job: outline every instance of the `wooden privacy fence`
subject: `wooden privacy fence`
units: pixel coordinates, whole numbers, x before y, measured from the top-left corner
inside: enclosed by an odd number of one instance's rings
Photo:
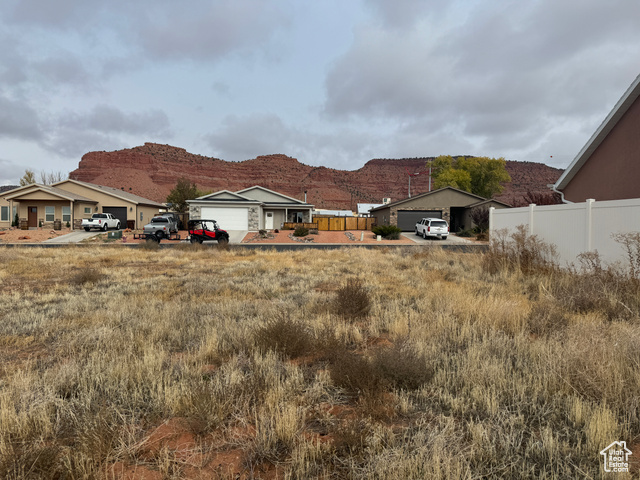
[[[283,229],[286,230],[294,230],[299,227],[303,227],[309,229],[317,229],[318,227],[317,223],[304,223],[288,222],[284,222],[283,225]]]
[[[316,228],[320,231],[335,231],[358,230],[371,230],[375,223],[375,218],[371,217],[314,217],[314,223],[284,223],[283,229],[294,229],[299,226],[304,226],[307,228]]]

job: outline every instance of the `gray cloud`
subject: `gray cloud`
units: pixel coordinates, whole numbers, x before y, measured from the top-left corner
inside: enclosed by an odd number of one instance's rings
[[[86,85],[92,83],[92,77],[78,57],[70,54],[63,56],[50,57],[33,63],[33,70],[43,77],[43,82],[49,85]]]
[[[181,4],[165,5],[165,9],[154,9],[153,13],[141,22],[141,27],[138,31],[138,41],[148,54],[160,58],[172,58],[181,59],[186,58],[203,59],[218,58],[232,52],[247,49],[260,49],[282,25],[288,24],[290,20],[286,10],[279,8],[278,2],[266,2],[262,0],[237,0],[232,2],[217,0],[218,1],[197,2],[194,7],[191,3],[188,9]]]
[[[300,162],[311,165],[330,165],[335,168],[348,169],[358,168],[367,160],[380,155],[383,145],[388,142],[383,138],[372,133],[365,133],[356,130],[344,128],[326,133],[320,133],[311,128],[294,127],[284,122],[279,116],[272,114],[257,114],[244,116],[229,116],[224,119],[219,129],[205,137],[205,141],[212,151],[211,155],[228,161],[240,161],[254,158],[259,155],[280,153],[297,158]]]
[[[24,174],[25,168],[23,165],[19,165],[14,162],[4,159],[0,159],[0,185],[16,185],[19,178]]]
[[[191,0],[188,5],[170,0],[113,0],[106,2],[95,0],[9,0],[0,7],[0,18],[3,12],[13,24],[34,25],[47,29],[79,32],[86,36],[99,47],[105,37],[114,36],[127,40],[121,44],[127,47],[130,54],[140,58],[187,59],[215,59],[232,52],[262,48],[279,29],[290,24],[291,18],[289,0]]]
[[[261,154],[286,153],[287,147],[296,135],[294,131],[286,127],[280,118],[272,114],[256,114],[242,117],[233,115],[224,119],[219,130],[206,136],[206,141],[214,150],[214,155],[224,159],[236,161],[249,159]]]
[[[0,137],[24,140],[40,140],[43,136],[40,119],[36,110],[29,106],[27,102],[23,100],[16,100],[5,96],[0,93]]]
[[[96,12],[100,10],[100,2],[96,0],[57,0],[53,2],[46,0],[5,0],[0,11],[4,10],[6,18],[16,23],[29,24],[63,29],[70,28],[75,28],[83,24],[81,20],[91,18]]]
[[[117,108],[106,105],[98,105],[86,113],[80,113],[70,112],[58,121],[64,128],[92,131],[99,133],[155,134],[170,135],[170,123],[166,114],[160,110],[153,110],[142,112],[127,113]]]
[[[618,0],[605,4],[594,0],[557,2],[544,0],[527,4],[497,1],[488,8],[486,4],[467,4],[468,15],[464,23],[444,29],[442,20],[452,12],[441,12],[439,17],[425,13],[420,21],[410,22],[401,20],[416,14],[414,5],[401,2],[392,9],[380,0],[370,0],[390,24],[360,26],[350,49],[334,63],[327,76],[325,111],[332,119],[351,118],[371,122],[384,118],[402,125],[428,123],[435,126],[428,134],[454,132],[473,140],[476,145],[504,151],[535,149],[549,133],[550,124],[559,128],[581,128],[585,118],[597,117],[601,120],[637,73],[632,70],[640,63],[640,53],[628,47],[640,43],[640,33],[636,21],[640,16],[640,3]],[[399,22],[408,27],[402,30],[393,27]]]
[[[74,157],[80,156],[88,151],[118,149],[130,139],[135,139],[139,144],[157,139],[164,141],[173,135],[169,119],[163,111],[155,110],[128,113],[114,107],[103,105],[98,105],[86,113],[68,112],[51,121],[46,140],[42,143],[43,147],[61,156]]]
[[[283,0],[190,0],[188,5],[171,0],[6,0],[0,3],[0,128],[5,158],[14,158],[5,149],[40,151],[62,155],[70,162],[89,150],[116,149],[149,141],[165,143],[179,131],[179,147],[204,137],[213,154],[228,160],[242,160],[269,153],[285,153],[305,163],[355,169],[370,158],[469,153],[532,160],[573,157],[638,73],[640,55],[639,3],[626,0],[537,0],[533,2],[454,0],[450,1],[374,0],[342,4],[337,0],[313,4]],[[324,72],[325,98],[316,96]],[[203,125],[219,124],[214,133],[203,133]],[[331,39],[328,25],[342,30]],[[283,115],[255,113],[266,109]]]
[[[439,14],[445,9],[448,2],[434,2],[410,0],[396,0],[392,1],[386,0],[366,0],[366,2],[372,9],[376,15],[386,26],[396,28],[406,28],[411,26],[425,17]]]

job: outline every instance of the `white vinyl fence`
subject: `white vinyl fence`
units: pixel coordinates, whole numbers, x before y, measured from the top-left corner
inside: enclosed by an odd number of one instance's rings
[[[511,234],[519,224],[526,226],[529,234],[534,235],[547,243],[555,245],[558,255],[557,261],[562,265],[576,262],[577,256],[582,252],[597,251],[604,262],[611,263],[618,261],[626,262],[626,254],[621,245],[611,237],[616,233],[640,232],[640,199],[608,201],[597,201],[590,199],[583,203],[541,206],[533,205],[526,207],[507,209],[490,208],[490,234],[505,228]]]

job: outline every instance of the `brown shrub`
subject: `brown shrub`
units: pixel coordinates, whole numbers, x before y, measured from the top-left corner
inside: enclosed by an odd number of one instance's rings
[[[77,285],[83,285],[89,283],[93,284],[98,282],[102,280],[105,276],[101,271],[93,269],[84,269],[74,275],[71,279],[71,283]]]
[[[391,385],[396,388],[408,390],[414,390],[419,388],[430,380],[433,376],[434,372],[432,367],[428,365],[424,356],[418,353],[413,345],[406,341],[399,341],[391,347],[379,350],[373,357],[373,364],[376,374],[380,376]]]
[[[552,301],[543,301],[535,303],[526,320],[526,325],[529,333],[542,337],[548,337],[556,333],[563,331],[568,325],[568,316],[561,306]]]
[[[354,278],[347,279],[346,285],[337,290],[334,302],[334,308],[336,313],[349,320],[357,320],[367,316],[371,308],[371,300],[368,292],[360,279]]]
[[[426,359],[416,351],[414,347],[404,340],[388,348],[383,348],[375,352],[371,359],[359,354],[342,349],[337,351],[330,360],[330,375],[335,385],[346,389],[350,394],[365,397],[376,397],[386,392],[391,388],[411,390],[417,389],[432,379],[434,373],[433,369],[427,365]]]
[[[138,248],[151,251],[156,251],[160,249],[160,243],[157,239],[149,238],[143,243],[138,244]]]
[[[510,234],[505,230],[493,232],[488,252],[483,257],[483,270],[488,273],[495,274],[503,270],[512,271],[519,271],[525,274],[547,273],[556,269],[556,251],[555,246],[545,242],[535,235],[530,235],[527,231],[525,225],[519,225],[514,232]]]
[[[278,317],[267,322],[262,326],[257,329],[254,333],[255,342],[258,348],[264,351],[271,350],[290,358],[294,358],[311,353],[314,349],[314,339],[308,327],[302,323],[291,319],[288,313],[283,313]]]
[[[349,394],[357,396],[368,396],[380,394],[388,388],[390,384],[373,364],[373,363],[363,356],[343,349],[344,350],[336,351],[331,360],[331,364],[329,368],[331,379],[336,386],[344,388]]]
[[[333,447],[337,455],[342,456],[359,456],[365,454],[367,443],[367,438],[371,435],[372,431],[371,425],[367,421],[359,419],[352,419],[339,424],[332,430],[333,442]]]
[[[631,260],[627,268],[616,266],[604,266],[598,252],[585,252],[578,257],[580,268],[573,267],[567,275],[556,283],[556,296],[565,307],[576,313],[599,312],[609,321],[636,318],[640,315],[640,283],[633,277],[635,270]]]

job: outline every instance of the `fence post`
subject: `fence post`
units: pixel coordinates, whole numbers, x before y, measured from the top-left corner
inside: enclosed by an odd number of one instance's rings
[[[495,207],[490,207],[489,210],[489,238],[491,238],[494,228],[494,221],[493,219]]]
[[[529,235],[534,235],[534,210],[536,206],[537,205],[533,203],[529,205],[529,231]]]
[[[591,253],[592,249],[592,235],[593,231],[592,218],[592,209],[595,199],[587,199],[585,203],[586,225],[586,251]]]

